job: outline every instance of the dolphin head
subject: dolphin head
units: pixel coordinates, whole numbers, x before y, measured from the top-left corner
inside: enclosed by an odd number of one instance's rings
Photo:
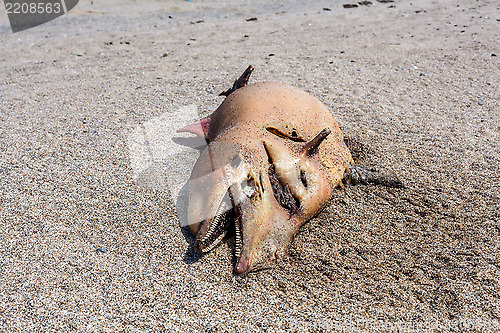
[[[235,274],[241,275],[250,271],[268,267],[279,256],[285,254],[293,237],[304,223],[315,215],[326,205],[336,185],[340,183],[352,160],[350,153],[345,144],[339,127],[325,106],[312,96],[296,88],[272,82],[264,82],[243,87],[231,93],[212,115],[195,124],[199,130],[193,130],[193,124],[181,130],[204,135],[209,143],[194,166],[189,183],[188,220],[191,230],[196,235],[194,248],[203,253],[208,252],[220,243],[229,230],[235,230]]]
[[[285,254],[292,239],[302,225],[319,211],[328,202],[334,188],[331,176],[322,163],[317,152],[319,147],[329,134],[329,129],[322,130],[309,142],[289,140],[266,130],[247,126],[243,129],[236,126],[208,145],[195,165],[189,185],[188,221],[192,231],[196,234],[195,247],[199,252],[208,252],[221,242],[228,231],[233,229],[235,234],[235,274],[241,275],[253,270],[264,268],[273,263],[275,258]],[[243,130],[250,135],[244,136],[239,135]]]

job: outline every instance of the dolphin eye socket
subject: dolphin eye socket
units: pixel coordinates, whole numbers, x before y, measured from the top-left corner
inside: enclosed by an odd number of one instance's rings
[[[302,170],[300,170],[300,179],[303,185],[303,186],[307,188],[308,186],[308,184],[305,172]]]
[[[256,186],[254,178],[250,175],[248,175],[247,179],[243,181],[241,185],[242,189],[242,192],[249,198],[253,197],[255,195],[256,191]]]

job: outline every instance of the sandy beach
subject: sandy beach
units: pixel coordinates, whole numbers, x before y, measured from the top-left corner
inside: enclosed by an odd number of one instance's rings
[[[398,0],[361,5],[356,2],[319,0],[310,4],[289,0],[277,4],[264,1],[94,0],[82,0],[71,12],[49,23],[13,34],[4,7],[0,6],[0,307],[0,331],[11,332],[228,332],[427,331],[499,331],[500,321],[500,7],[496,1]],[[296,86],[314,95],[331,109],[359,163],[394,172],[405,185],[403,189],[358,185],[336,190],[329,205],[299,231],[286,258],[274,269],[259,271],[237,279],[232,273],[232,238],[202,258],[192,248],[193,237],[180,226],[179,195],[199,152],[176,146],[172,140],[176,126],[211,113],[224,99],[219,97],[250,64],[256,68],[250,81],[278,81]],[[157,174],[137,178],[132,137],[140,129],[155,128],[162,158]],[[344,4],[359,4],[353,8],[344,8]]]

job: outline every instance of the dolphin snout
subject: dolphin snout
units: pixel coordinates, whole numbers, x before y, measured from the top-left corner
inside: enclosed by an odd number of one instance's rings
[[[247,256],[242,256],[238,261],[234,269],[234,274],[239,275],[243,275],[247,273],[250,269],[250,261]]]

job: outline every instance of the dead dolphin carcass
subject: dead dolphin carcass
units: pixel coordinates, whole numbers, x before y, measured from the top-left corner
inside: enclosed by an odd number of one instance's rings
[[[285,252],[300,227],[319,212],[327,203],[336,187],[346,179],[368,183],[377,177],[356,166],[338,125],[325,105],[309,94],[299,89],[277,82],[264,82],[247,85],[248,79],[253,69],[251,65],[228,91],[224,92],[226,99],[210,116],[177,131],[189,132],[205,137],[208,144],[194,166],[189,183],[188,211],[187,216],[189,227],[195,236],[195,248],[202,253],[210,251],[220,243],[228,231],[234,228],[236,261],[234,272],[239,275],[264,267]]]

